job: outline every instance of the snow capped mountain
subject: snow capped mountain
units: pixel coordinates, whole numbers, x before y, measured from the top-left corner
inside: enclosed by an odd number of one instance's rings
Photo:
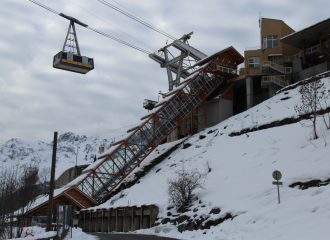
[[[57,178],[68,168],[75,166],[77,156],[77,164],[80,165],[91,164],[94,160],[94,156],[98,154],[99,146],[104,146],[106,150],[110,148],[110,141],[101,138],[97,136],[87,137],[84,135],[80,136],[70,132],[62,134],[58,137],[56,160],[56,166],[55,177]],[[16,138],[13,138],[0,147],[0,167],[22,166],[24,164],[38,165],[40,170],[45,167],[51,167],[51,163],[53,146],[53,142],[47,143],[41,141],[31,142],[24,141]]]

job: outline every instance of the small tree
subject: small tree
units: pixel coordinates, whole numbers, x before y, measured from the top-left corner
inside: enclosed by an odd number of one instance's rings
[[[5,168],[1,170],[0,177],[0,198],[1,202],[0,207],[0,239],[4,239],[11,238],[20,237],[22,233],[23,227],[25,224],[26,218],[25,214],[29,209],[32,202],[40,192],[36,185],[38,181],[38,168],[34,166],[28,166],[24,165],[21,169],[17,167],[15,168]]]
[[[189,204],[196,199],[196,194],[193,192],[197,189],[200,188],[204,189],[204,186],[202,182],[204,175],[198,172],[197,169],[194,169],[190,171],[182,170],[176,172],[177,176],[173,179],[167,179],[168,187],[167,192],[169,196],[169,202],[174,204],[179,212],[185,211]]]
[[[47,182],[49,182],[51,170],[49,167],[46,167],[42,168],[39,172],[39,179],[42,186],[43,184],[44,189],[43,189],[45,194],[47,191]]]
[[[298,91],[301,95],[301,102],[297,104],[295,104],[294,108],[297,113],[301,116],[304,115],[309,114],[310,116],[309,120],[312,122],[313,132],[313,139],[317,139],[318,137],[316,127],[317,111],[319,108],[319,104],[322,100],[323,96],[322,93],[324,90],[324,83],[319,79],[321,78],[315,75],[316,74],[311,74],[311,78],[299,87]]]

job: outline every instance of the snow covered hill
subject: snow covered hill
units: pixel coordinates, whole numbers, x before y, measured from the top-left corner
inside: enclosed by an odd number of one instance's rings
[[[101,145],[108,149],[110,146],[110,142],[97,136],[87,138],[85,135],[81,136],[68,132],[60,135],[58,138],[55,177],[57,178],[68,168],[75,166],[76,160],[77,147],[78,147],[77,164],[81,165],[93,163],[95,154],[98,154],[98,150]],[[40,141],[34,142],[28,142],[15,138],[8,141],[0,147],[0,167],[2,168],[16,166],[16,165],[21,166],[24,164],[38,165],[40,170],[44,167],[51,167],[53,144]]]
[[[156,204],[159,208],[159,225],[151,229],[136,231],[140,233],[158,234],[181,239],[246,239],[260,240],[271,239],[292,240],[329,239],[330,213],[330,186],[326,185],[330,179],[330,130],[326,129],[320,116],[317,123],[319,138],[315,140],[311,140],[312,129],[302,125],[298,122],[251,132],[249,129],[255,128],[285,119],[294,119],[298,118],[293,106],[300,101],[300,96],[296,88],[289,90],[285,90],[260,104],[213,127],[194,135],[186,140],[184,144],[168,156],[165,160],[154,167],[134,185],[123,190],[96,208],[105,208],[132,205]],[[186,213],[181,214],[169,206],[167,192],[167,179],[176,177],[176,171],[183,169],[189,170],[197,168],[201,173],[205,173],[205,189],[199,189],[198,198]],[[273,180],[272,173],[275,169],[281,171],[283,184],[280,188],[281,203],[278,204],[277,186],[271,184]],[[148,165],[157,154],[153,152],[135,172]],[[157,152],[167,148],[175,143],[168,143],[158,147]],[[326,88],[330,90],[330,79],[327,77],[322,80],[325,84]],[[240,132],[245,129],[247,133],[235,136],[234,132]],[[131,174],[125,181],[132,181],[135,174]],[[178,232],[187,228],[199,230]],[[309,181],[304,189],[298,187]],[[303,120],[304,124],[309,120]]]

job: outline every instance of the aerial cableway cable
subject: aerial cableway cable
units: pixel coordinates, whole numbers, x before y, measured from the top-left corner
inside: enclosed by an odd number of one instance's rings
[[[116,27],[104,20],[97,16],[91,12],[87,10],[75,3],[70,0],[68,0],[69,2],[73,4],[90,14],[102,21],[116,29],[121,32],[132,38],[137,41],[149,48],[153,50],[153,51],[157,51],[144,43],[135,38],[129,34]]]
[[[132,15],[117,7],[111,4],[104,0],[96,0],[111,8],[119,12],[136,21],[146,26],[163,35],[173,40],[176,40],[176,38],[165,32],[144,21]]]
[[[124,41],[114,37],[108,34],[102,32],[96,29],[89,27],[86,28],[90,30],[91,30],[104,36],[109,38],[126,45],[132,48],[140,51],[147,54],[152,54],[146,50],[140,48],[128,43]]]
[[[100,34],[111,39],[121,43],[132,48],[142,52],[146,54],[150,54],[151,52],[148,51],[133,45],[126,42],[110,35],[102,32],[96,29],[90,27],[86,25],[87,26],[80,25],[90,30]],[[62,14],[40,3],[34,0],[28,0],[33,3],[34,3],[39,6],[45,8],[45,9],[54,13],[62,17],[63,17],[64,14]]]
[[[60,13],[42,4],[38,2],[33,0],[28,0],[48,10],[58,15],[60,15]]]
[[[134,12],[127,8],[122,5],[114,0],[111,0],[114,2],[119,5],[123,8],[127,10],[132,13],[138,17],[151,25],[152,25],[152,23],[143,18]]]

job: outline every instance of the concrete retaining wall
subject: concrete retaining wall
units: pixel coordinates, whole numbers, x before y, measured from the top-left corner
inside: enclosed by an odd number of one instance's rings
[[[84,232],[123,232],[134,231],[140,229],[144,229],[153,227],[157,217],[158,213],[158,207],[154,205],[150,205],[146,206],[142,205],[141,207],[131,206],[133,207],[122,207],[106,209],[88,210],[81,210],[77,216],[78,220],[78,226],[83,229]]]
[[[76,167],[72,167],[68,169],[60,175],[60,176],[55,182],[55,188],[59,188],[65,185],[73,180],[80,175],[83,170],[89,166],[89,164],[87,165],[81,165]]]

